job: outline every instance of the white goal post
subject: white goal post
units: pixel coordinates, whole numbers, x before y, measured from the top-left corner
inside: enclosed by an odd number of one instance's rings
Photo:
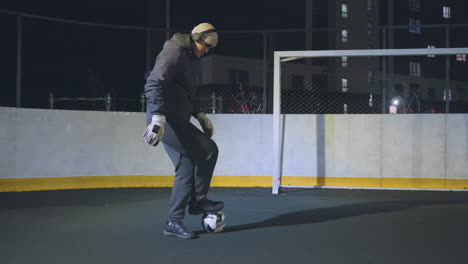
[[[396,56],[416,56],[439,55],[447,55],[468,54],[468,48],[434,48],[426,49],[385,49],[363,50],[334,50],[312,51],[278,51],[274,52],[274,70],[273,103],[273,165],[272,194],[278,194],[280,187],[292,187],[305,188],[314,186],[293,186],[281,184],[282,164],[282,137],[283,139],[281,121],[282,117],[281,112],[281,63],[293,60],[307,58],[349,57]]]

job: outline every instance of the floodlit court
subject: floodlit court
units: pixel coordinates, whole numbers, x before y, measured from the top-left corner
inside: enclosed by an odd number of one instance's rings
[[[198,233],[198,239],[186,240],[162,236],[162,224],[167,216],[170,188],[129,188],[125,189],[101,189],[0,193],[0,263],[13,263],[195,263],[213,262],[230,263],[464,263],[468,256],[466,248],[468,233],[468,192],[414,191],[340,190],[332,189],[288,189],[273,197],[270,188],[213,188],[210,195],[225,202],[226,227],[223,233],[203,233],[199,217],[191,216],[186,217],[186,225]]]

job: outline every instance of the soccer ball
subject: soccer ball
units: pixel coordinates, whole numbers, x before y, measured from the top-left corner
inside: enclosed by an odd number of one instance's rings
[[[202,219],[202,225],[204,229],[208,232],[221,232],[223,229],[225,225],[225,216],[224,214],[221,210],[220,212],[214,213],[209,213],[204,215]]]

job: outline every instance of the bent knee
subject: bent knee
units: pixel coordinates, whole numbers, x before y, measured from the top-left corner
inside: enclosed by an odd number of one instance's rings
[[[209,141],[203,143],[202,148],[198,156],[199,159],[204,160],[216,159],[218,155],[219,150],[216,144],[213,140],[210,139]]]

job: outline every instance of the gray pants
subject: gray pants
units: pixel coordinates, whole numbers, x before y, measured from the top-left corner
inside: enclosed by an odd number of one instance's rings
[[[162,141],[166,151],[175,167],[175,178],[172,190],[169,211],[168,215],[170,219],[182,219],[185,215],[185,210],[190,200],[197,201],[207,198],[208,193],[214,169],[217,161],[218,153],[218,149],[216,143],[209,137],[188,121],[182,120],[169,120],[165,127],[165,132]]]

